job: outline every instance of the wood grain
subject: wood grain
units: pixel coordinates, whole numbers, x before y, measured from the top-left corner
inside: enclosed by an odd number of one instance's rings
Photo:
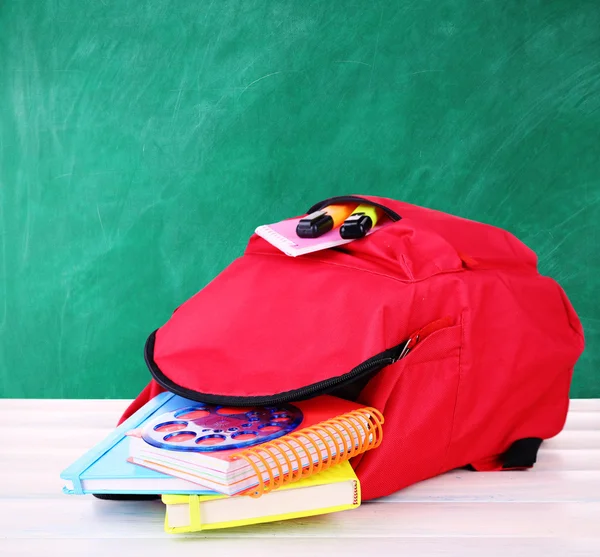
[[[286,556],[331,553],[363,556],[375,550],[382,555],[398,554],[443,555],[516,557],[542,553],[545,557],[600,554],[600,530],[597,526],[600,513],[600,400],[574,400],[563,433],[544,444],[535,469],[525,472],[478,473],[454,471],[407,488],[388,497],[366,503],[354,511],[290,521],[183,536],[170,536],[163,532],[164,508],[160,502],[106,502],[88,496],[67,496],[61,493],[60,471],[110,431],[129,400],[0,400],[0,436],[10,433],[11,443],[2,445],[0,459],[0,554],[13,556],[56,552],[64,556],[122,554],[151,556],[173,551],[219,551],[253,556],[285,551]],[[189,545],[195,540],[203,545]]]

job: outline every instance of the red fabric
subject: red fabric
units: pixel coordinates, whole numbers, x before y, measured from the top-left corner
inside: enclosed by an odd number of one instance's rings
[[[132,415],[153,398],[165,390],[152,379],[149,383],[129,406],[121,417],[118,423],[119,425]]]
[[[353,462],[360,479],[365,500],[386,495],[413,483],[468,463],[481,470],[500,469],[500,455],[516,440],[528,437],[547,439],[562,430],[567,412],[572,369],[584,347],[582,326],[559,284],[538,274],[536,255],[507,231],[390,199],[370,198],[401,214],[403,219],[366,238],[338,248],[291,259],[254,234],[245,252],[211,283],[179,307],[170,320],[157,331],[154,358],[161,371],[176,384],[199,393],[235,396],[261,396],[290,391],[345,373],[372,356],[407,339],[418,338],[405,358],[381,371],[360,394],[360,402],[378,407],[386,416],[383,445]],[[124,415],[123,420],[163,389],[152,380]]]

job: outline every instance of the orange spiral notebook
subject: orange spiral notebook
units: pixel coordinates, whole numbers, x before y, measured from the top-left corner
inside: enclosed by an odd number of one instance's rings
[[[248,495],[256,497],[264,493],[303,479],[379,446],[382,440],[384,418],[378,410],[325,394],[310,400],[269,407],[229,408],[198,403],[170,394],[164,403],[137,428],[129,433],[129,462],[195,483],[213,491],[227,495]]]

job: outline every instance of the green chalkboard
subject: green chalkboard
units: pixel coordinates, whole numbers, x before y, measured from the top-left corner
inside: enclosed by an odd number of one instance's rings
[[[145,337],[168,318],[174,308],[202,287],[240,253],[256,225],[300,213],[322,198],[351,192],[384,195],[497,225],[513,232],[538,253],[541,271],[560,282],[584,323],[588,346],[575,371],[573,397],[600,396],[600,255],[600,7],[597,0],[308,1],[22,0],[0,2],[0,395],[11,397],[133,397],[149,379],[142,355]]]

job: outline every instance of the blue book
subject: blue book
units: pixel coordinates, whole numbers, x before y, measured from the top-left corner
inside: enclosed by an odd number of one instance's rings
[[[62,472],[60,476],[64,482],[63,491],[68,494],[124,495],[129,494],[149,495],[180,494],[215,495],[215,492],[208,490],[197,484],[152,470],[129,462],[129,441],[126,433],[137,428],[157,412],[173,403],[172,399],[181,397],[165,391],[145,405],[117,428],[105,439],[87,452]]]

